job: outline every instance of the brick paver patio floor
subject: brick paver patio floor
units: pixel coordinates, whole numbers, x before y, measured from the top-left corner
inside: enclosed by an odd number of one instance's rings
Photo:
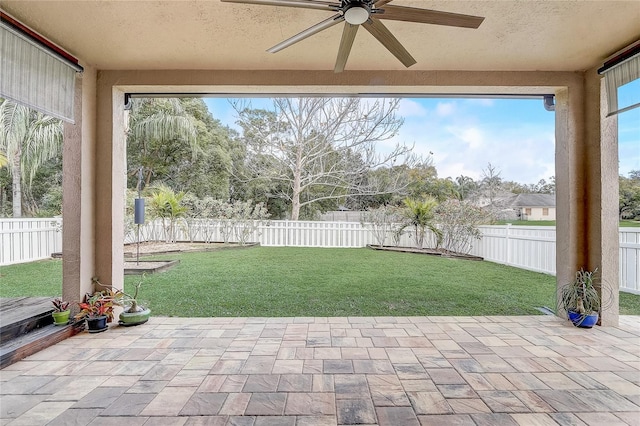
[[[147,324],[128,328],[115,326],[101,334],[82,333],[0,371],[0,425],[298,425],[349,425],[354,424],[406,426],[427,425],[640,425],[640,317],[622,317],[620,328],[579,329],[553,316],[519,317],[188,318],[152,318]]]

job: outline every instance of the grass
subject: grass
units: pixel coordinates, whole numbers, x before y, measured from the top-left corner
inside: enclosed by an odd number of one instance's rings
[[[501,221],[496,221],[495,225],[503,225],[510,224],[516,226],[556,226],[556,220],[540,220],[536,221],[520,220],[499,220]]]
[[[556,226],[556,221],[552,220],[526,221],[528,220],[503,220],[501,221],[497,221],[495,225],[504,225],[508,223],[519,226]],[[640,221],[626,220],[619,220],[619,227],[640,227]]]
[[[640,227],[640,221],[628,220],[620,220],[620,222],[619,226],[622,227]]]
[[[171,255],[170,259],[179,259],[182,263],[167,272],[146,276],[141,298],[149,300],[154,315],[179,316],[309,316],[462,315],[516,315],[539,314],[535,307],[554,306],[555,277],[487,262],[466,261],[411,254],[375,251],[367,249],[337,249],[257,247],[252,249]],[[55,296],[61,294],[61,262],[56,260],[3,267],[0,288],[0,297],[29,296]],[[620,313],[640,315],[640,296],[621,293]],[[139,277],[127,275],[124,286],[128,290]]]

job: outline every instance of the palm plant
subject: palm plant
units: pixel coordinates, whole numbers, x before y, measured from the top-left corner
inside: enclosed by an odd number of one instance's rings
[[[13,217],[18,218],[22,216],[22,182],[26,182],[27,187],[30,186],[39,167],[45,162],[57,156],[60,152],[63,132],[61,120],[48,116],[24,106],[5,100],[0,100],[0,158],[0,164],[4,161],[9,165],[9,172],[12,177],[13,211]]]
[[[150,185],[151,179],[156,165],[151,158],[158,145],[171,140],[181,140],[188,144],[194,157],[201,150],[198,144],[198,128],[194,118],[185,111],[179,99],[175,98],[168,99],[144,99],[135,101],[134,108],[138,111],[132,117],[129,143],[136,143],[142,154],[142,165],[146,171],[145,182],[145,187]]]
[[[424,238],[427,230],[429,230],[435,234],[436,238],[436,248],[440,245],[442,233],[435,225],[433,221],[435,214],[434,210],[438,203],[435,198],[428,196],[421,200],[417,200],[408,198],[404,200],[405,208],[404,213],[409,225],[414,227],[416,238],[416,244],[418,248],[423,248]]]
[[[175,226],[177,219],[185,216],[188,209],[180,203],[186,194],[183,192],[176,193],[172,188],[162,184],[158,184],[154,188],[149,206],[151,215],[156,218],[161,218],[166,234],[166,242],[175,242]]]

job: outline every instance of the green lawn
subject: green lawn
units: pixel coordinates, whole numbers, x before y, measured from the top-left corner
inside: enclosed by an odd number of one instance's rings
[[[519,226],[556,226],[556,221],[546,220],[535,221],[517,220],[505,220],[503,221],[497,221],[495,225],[504,225],[508,223]],[[619,227],[640,227],[640,221],[626,220],[619,220]]]
[[[529,221],[525,220],[502,220],[500,221],[496,221],[495,225],[503,225],[510,224],[516,226],[556,226],[556,221],[550,220]]]
[[[366,249],[331,249],[259,247],[243,250],[231,250],[163,256],[158,258],[180,259],[181,263],[170,271],[146,276],[141,299],[149,299],[154,315],[187,316],[334,316],[359,315],[363,316],[406,315],[514,315],[539,314],[535,307],[554,305],[555,277],[487,262],[457,260],[420,255],[377,251]],[[0,282],[0,296],[54,296],[61,293],[61,261],[53,260],[3,267]],[[621,314],[640,314],[640,296],[623,293],[621,297]],[[127,290],[138,277],[128,276],[126,280]]]

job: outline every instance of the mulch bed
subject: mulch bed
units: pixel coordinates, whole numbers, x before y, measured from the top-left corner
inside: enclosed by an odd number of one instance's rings
[[[260,243],[250,243],[243,245],[232,243],[226,244],[221,242],[203,243],[199,243],[179,242],[175,243],[155,242],[140,243],[139,250],[141,256],[189,252],[195,252],[214,251],[232,249],[248,248],[258,246]],[[138,250],[136,243],[125,244],[124,254],[125,258],[135,258]]]
[[[436,249],[426,248],[420,249],[413,247],[380,246],[378,245],[367,245],[367,247],[376,250],[400,252],[427,255],[438,256],[451,258],[480,261],[484,260],[482,257],[454,252],[442,249]]]

